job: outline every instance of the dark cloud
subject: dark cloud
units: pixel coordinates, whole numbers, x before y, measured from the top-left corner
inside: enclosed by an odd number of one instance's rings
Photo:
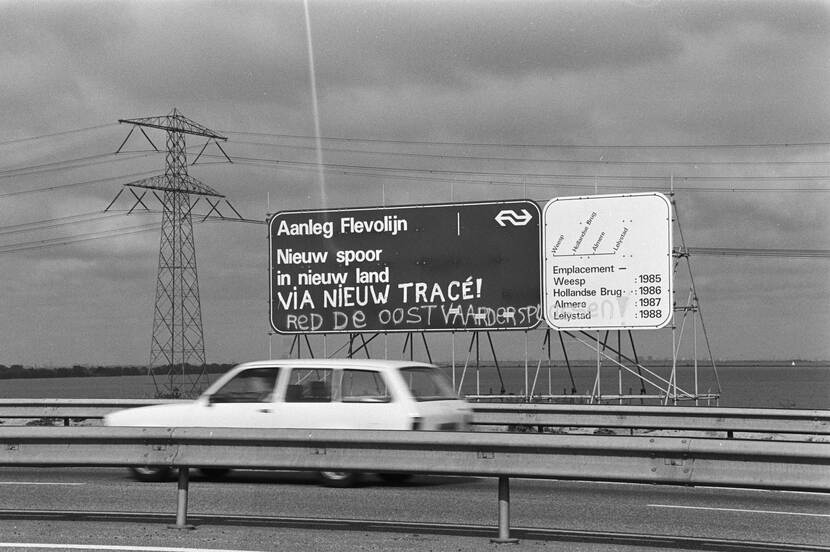
[[[268,160],[314,163],[315,152],[249,142],[313,146],[311,141],[237,133],[312,134],[314,127],[303,3],[299,0],[244,2],[6,2],[0,5],[0,67],[3,73],[4,134],[0,141],[167,113],[175,106],[192,119],[231,135],[225,149],[235,156],[263,159],[261,164],[191,166],[191,174],[228,196],[248,218],[264,219],[266,211],[328,206],[350,206],[517,197],[525,193],[544,202],[554,195],[669,188],[673,176],[688,246],[827,249],[828,221],[826,192],[707,192],[683,190],[690,187],[826,188],[827,180],[796,180],[791,177],[828,175],[826,165],[755,164],[751,161],[825,161],[821,148],[699,149],[589,149],[481,147],[411,143],[418,141],[518,144],[671,145],[826,141],[830,121],[830,15],[825,2],[602,1],[467,1],[309,2],[323,135],[405,141],[400,143],[337,145],[370,153],[325,151],[327,163],[416,169],[417,174],[329,171],[323,193],[314,166],[274,168]],[[148,233],[0,255],[5,309],[0,333],[13,347],[0,343],[0,362],[11,363],[36,355],[48,360],[144,362],[148,348],[159,234]],[[698,289],[726,356],[773,355],[775,315],[787,326],[786,356],[798,356],[807,342],[794,334],[812,335],[804,354],[826,357],[827,314],[816,306],[830,293],[822,260],[715,258],[696,259]],[[264,229],[258,225],[197,224],[197,250],[209,354],[228,360],[267,354],[267,254]],[[123,180],[39,194],[2,197],[3,193],[163,169],[163,155],[0,180],[0,220],[12,225],[102,209],[115,196]],[[113,151],[130,130],[122,124],[95,133],[1,146],[5,169]],[[140,224],[140,220],[127,219],[61,227],[30,234],[0,234],[0,246]],[[56,337],[44,348],[29,339],[44,333]],[[705,176],[738,177],[742,180],[698,180]],[[608,180],[609,175],[640,177],[644,180]],[[757,336],[745,329],[759,319]],[[129,147],[146,149],[142,136]],[[731,160],[750,161],[745,164],[709,164]],[[96,351],[96,337],[110,346]]]
[[[392,2],[388,3],[323,3],[311,12],[317,58],[322,75],[321,83],[327,90],[344,84],[359,87],[369,84],[394,87],[415,83],[420,86],[473,86],[481,76],[496,76],[503,79],[520,79],[530,75],[555,75],[570,72],[583,72],[612,67],[621,68],[672,57],[681,51],[681,42],[662,29],[654,27],[635,10],[619,4],[558,3],[555,10],[546,2]]]
[[[737,25],[748,24],[762,25],[772,32],[779,32],[792,36],[814,35],[819,37],[826,36],[830,23],[830,8],[826,2],[814,0],[795,0],[791,2],[744,0],[727,1],[717,0],[704,0],[692,2],[664,2],[654,7],[677,28],[705,34],[714,33],[732,29]]]

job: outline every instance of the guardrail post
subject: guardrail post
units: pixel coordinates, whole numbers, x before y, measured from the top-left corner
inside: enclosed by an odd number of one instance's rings
[[[509,478],[502,475],[499,479],[499,531],[499,537],[491,539],[491,542],[502,544],[516,544],[520,541],[515,538],[510,538],[509,534],[510,530],[509,525],[509,505],[510,501],[509,492]]]
[[[189,467],[180,467],[178,477],[177,504],[176,525],[169,525],[170,528],[181,529],[195,529],[195,525],[187,524],[187,505],[189,481]]]

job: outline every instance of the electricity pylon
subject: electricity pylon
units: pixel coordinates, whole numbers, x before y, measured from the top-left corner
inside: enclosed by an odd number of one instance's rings
[[[140,205],[149,212],[143,198],[149,193],[162,203],[162,217],[150,361],[148,369],[159,397],[186,397],[198,393],[206,382],[205,365],[205,352],[193,227],[191,212],[201,197],[212,207],[205,218],[213,212],[222,217],[218,207],[223,195],[187,174],[187,161],[185,135],[205,137],[208,141],[199,153],[199,157],[210,142],[214,142],[230,162],[229,158],[217,141],[227,138],[183,116],[174,108],[169,115],[163,116],[118,120],[133,126],[116,153],[120,152],[137,127],[154,148],[159,151],[143,128],[159,129],[166,132],[166,166],[164,174],[143,179],[126,184],[107,208],[112,205],[125,188],[129,188],[136,200],[130,212]],[[195,201],[191,202],[191,196],[198,196]],[[225,200],[238,216],[237,211]],[[143,190],[140,195],[134,189]]]

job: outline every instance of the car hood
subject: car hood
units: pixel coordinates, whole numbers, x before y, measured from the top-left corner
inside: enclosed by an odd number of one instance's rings
[[[110,413],[104,416],[103,421],[105,426],[162,427],[168,427],[175,426],[175,421],[181,417],[184,413],[192,409],[196,403],[190,403],[182,404],[173,404],[157,405],[121,410]]]

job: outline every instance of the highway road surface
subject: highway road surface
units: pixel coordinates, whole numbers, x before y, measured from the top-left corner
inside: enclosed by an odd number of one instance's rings
[[[189,552],[193,550],[479,550],[496,546],[488,540],[497,535],[497,484],[496,479],[464,477],[416,477],[405,484],[387,485],[371,477],[359,488],[335,489],[319,486],[312,473],[236,471],[217,483],[193,475],[190,486],[189,519],[195,530],[170,529],[175,520],[176,483],[139,483],[130,479],[125,469],[53,468],[0,468],[0,550],[128,550],[138,552]],[[512,479],[511,484],[511,529],[522,544],[510,550],[773,550],[830,550],[830,494]]]

